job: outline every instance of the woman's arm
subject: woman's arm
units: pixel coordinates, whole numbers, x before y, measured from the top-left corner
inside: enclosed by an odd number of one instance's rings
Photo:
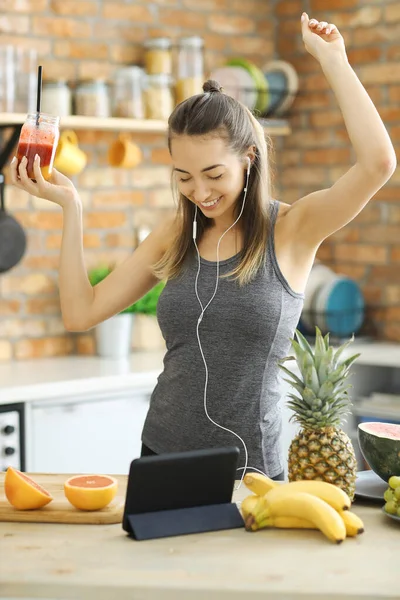
[[[152,231],[127,260],[114,269],[103,281],[93,287],[89,280],[84,259],[82,216],[82,205],[77,191],[69,179],[54,169],[51,180],[46,182],[41,174],[38,158],[34,163],[35,182],[28,178],[25,159],[17,170],[17,161],[13,160],[10,166],[11,181],[17,187],[33,195],[50,201],[59,205],[63,211],[63,228],[59,270],[59,287],[62,317],[65,328],[71,331],[83,331],[91,328],[137,301],[159,282],[152,272],[152,265],[160,260],[168,245],[173,231],[173,217],[166,219]]]
[[[396,155],[388,133],[374,105],[354,71],[348,62],[342,37],[334,25],[323,22],[309,21],[307,15],[302,23],[303,37],[307,50],[318,60],[338,102],[357,161],[332,187],[311,193],[293,204],[288,214],[296,225],[295,230],[307,239],[312,246],[317,246],[327,237],[354,219],[372,197],[390,178],[396,167]]]
[[[103,280],[92,288],[85,266],[82,239],[82,229],[81,206],[80,201],[70,204],[64,208],[64,219],[59,271],[59,287],[62,317],[65,328],[70,331],[85,331],[121,311],[141,298],[159,282],[152,272],[151,268],[162,256],[166,248],[166,243],[172,227],[171,219],[167,219],[155,228],[125,261],[119,265]]]

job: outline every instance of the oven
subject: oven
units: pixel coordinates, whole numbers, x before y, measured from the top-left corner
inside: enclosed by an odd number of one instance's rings
[[[24,403],[7,404],[0,405],[0,471],[6,471],[9,466],[13,467],[21,471],[25,471],[25,407]]]

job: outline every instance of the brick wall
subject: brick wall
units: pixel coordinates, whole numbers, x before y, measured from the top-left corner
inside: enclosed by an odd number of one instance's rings
[[[301,91],[292,109],[291,122],[294,134],[280,141],[276,161],[280,166],[278,181],[280,185],[281,199],[290,203],[306,193],[329,186],[346,171],[354,158],[341,114],[317,62],[309,54],[304,54],[302,40],[299,31],[298,15],[304,10],[317,19],[335,23],[343,34],[351,64],[375,103],[393,141],[397,152],[400,148],[400,68],[399,64],[400,2],[359,0],[311,0],[304,2],[298,0],[278,0],[275,5],[277,21],[277,52],[281,58],[290,62],[296,67],[301,79]],[[383,339],[400,341],[400,170],[397,170],[389,182],[353,222],[325,242],[319,253],[319,258],[339,272],[349,275],[361,284],[368,306],[368,322],[365,331]]]
[[[318,18],[335,22],[343,32],[352,64],[377,105],[396,145],[400,137],[399,118],[400,78],[398,39],[400,27],[400,2],[375,2],[356,0],[185,0],[122,1],[112,0],[0,0],[0,42],[38,48],[47,76],[62,74],[72,80],[93,76],[109,76],[118,64],[141,64],[143,57],[142,42],[150,36],[167,35],[173,39],[197,33],[204,37],[206,45],[206,69],[223,62],[224,57],[241,54],[261,65],[274,56],[293,63],[301,77],[301,90],[289,116],[294,133],[287,138],[276,139],[275,175],[276,197],[290,203],[305,193],[331,185],[348,167],[353,157],[341,115],[316,61],[304,52],[298,20],[303,9]],[[67,334],[62,326],[57,289],[57,269],[62,220],[59,208],[7,186],[6,205],[27,229],[29,250],[23,261],[8,274],[0,276],[0,360],[94,352],[92,334]],[[76,180],[84,202],[85,252],[88,268],[104,260],[118,262],[130,254],[134,240],[134,228],[140,224],[151,225],[171,209],[168,157],[163,136],[154,134],[134,135],[144,154],[145,162],[132,172],[108,168],[105,157],[108,145],[117,134],[101,132],[79,132],[80,143],[90,156],[89,166]],[[355,221],[324,244],[318,256],[336,270],[349,275],[361,283],[368,303],[370,330],[379,336],[400,341],[400,245],[398,238],[400,215],[399,176],[397,172],[392,179]]]
[[[201,34],[205,40],[206,70],[223,62],[224,58],[239,52],[261,65],[273,55],[273,5],[263,0],[140,0],[133,1],[103,0],[0,0],[0,43],[37,48],[47,78],[62,75],[72,81],[92,76],[109,77],[118,64],[143,64],[143,41],[151,36],[166,35],[175,40],[186,35]],[[62,325],[57,287],[57,271],[62,225],[62,214],[59,207],[6,186],[6,207],[25,227],[28,237],[28,251],[22,262],[10,272],[0,276],[0,360],[61,355],[72,353],[92,353],[94,349],[92,332],[84,335],[66,333]],[[145,154],[143,163],[132,171],[108,168],[106,156],[108,146],[116,137],[116,133],[87,131],[78,133],[80,143],[89,156],[89,166],[75,179],[84,204],[85,255],[88,268],[104,261],[118,263],[130,253],[134,244],[134,229],[141,224],[151,226],[173,207],[169,187],[169,161],[164,136],[155,134],[133,135]]]

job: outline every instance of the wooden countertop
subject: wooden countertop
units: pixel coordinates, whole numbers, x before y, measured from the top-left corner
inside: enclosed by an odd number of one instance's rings
[[[293,598],[334,600],[391,599],[400,597],[400,571],[398,559],[400,544],[400,524],[386,517],[381,511],[380,505],[356,501],[352,509],[364,520],[366,532],[357,538],[348,538],[339,546],[332,544],[319,531],[264,530],[253,533],[240,529],[138,542],[128,537],[119,525],[74,525],[19,523],[0,523],[0,597],[51,598],[94,600],[197,600],[251,599],[286,600]],[[238,502],[249,493],[243,484],[233,497]]]

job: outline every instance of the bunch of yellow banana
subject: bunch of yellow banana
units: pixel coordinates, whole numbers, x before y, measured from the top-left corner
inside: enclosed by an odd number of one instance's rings
[[[257,473],[252,473],[245,476],[244,483],[253,493],[245,498],[240,506],[247,530],[253,531],[267,527],[305,529],[319,529],[328,539],[340,544],[346,536],[353,537],[363,532],[364,526],[360,518],[354,513],[350,511],[351,503],[350,499],[344,491],[335,485],[321,481],[296,481],[282,484]]]

